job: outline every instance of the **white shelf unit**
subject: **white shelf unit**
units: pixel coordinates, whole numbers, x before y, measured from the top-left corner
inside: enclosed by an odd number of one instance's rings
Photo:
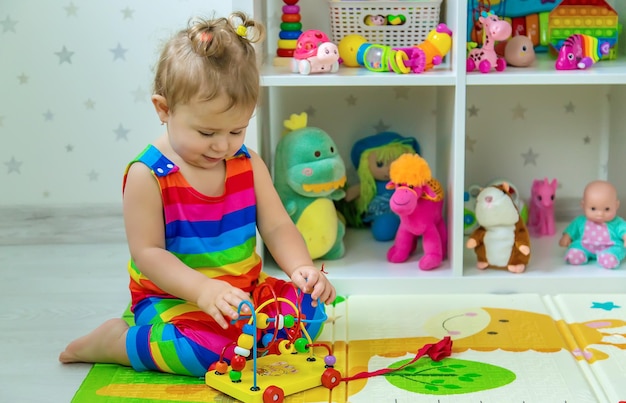
[[[436,124],[434,141],[426,158],[430,163],[436,177],[441,180],[447,191],[446,215],[450,237],[447,259],[441,267],[427,273],[416,268],[419,251],[407,263],[393,264],[386,262],[386,252],[392,242],[382,243],[374,241],[367,230],[349,230],[345,238],[346,254],[342,259],[324,262],[337,289],[343,295],[363,294],[478,292],[504,293],[521,292],[551,293],[560,292],[623,292],[626,288],[626,263],[618,270],[605,270],[593,265],[575,267],[562,264],[563,250],[558,247],[558,236],[533,241],[532,260],[526,272],[518,275],[496,270],[479,271],[475,267],[474,253],[466,250],[462,226],[463,206],[463,192],[466,187],[466,118],[468,106],[472,104],[471,93],[474,88],[493,87],[493,92],[503,88],[508,92],[517,87],[536,87],[540,91],[558,91],[566,86],[601,86],[610,94],[611,100],[602,111],[603,124],[599,125],[608,159],[605,176],[626,191],[626,178],[620,173],[626,166],[622,161],[626,148],[626,122],[624,105],[626,100],[626,59],[600,62],[587,71],[557,72],[547,55],[541,55],[533,68],[507,68],[506,72],[485,74],[465,72],[465,37],[466,27],[466,2],[444,1],[441,18],[454,32],[453,48],[442,66],[423,74],[400,75],[392,73],[373,73],[361,68],[342,68],[335,74],[300,75],[291,73],[287,67],[278,67],[271,65],[275,48],[271,30],[264,51],[265,64],[262,69],[263,97],[253,123],[257,136],[247,139],[250,144],[255,145],[271,168],[274,150],[282,129],[282,122],[293,112],[278,100],[300,92],[306,96],[319,96],[320,91],[342,88],[376,92],[383,87],[407,87],[419,93],[435,94]],[[281,1],[271,0],[261,6],[256,5],[255,12],[266,20],[280,14]],[[302,29],[328,29],[327,12],[317,10],[317,18]],[[274,275],[283,275],[266,255],[266,270]],[[560,150],[554,150],[554,158],[563,158],[563,164],[569,163]],[[626,14],[626,7],[622,3],[621,17],[622,22]],[[340,119],[342,111],[336,111],[336,118]],[[319,9],[323,2],[314,2]]]

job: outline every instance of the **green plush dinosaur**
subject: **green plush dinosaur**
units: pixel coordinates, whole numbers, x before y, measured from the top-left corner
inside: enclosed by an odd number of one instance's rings
[[[339,259],[346,253],[343,241],[345,233],[345,225],[338,217],[333,201],[345,198],[344,186],[346,182],[345,165],[332,138],[323,130],[313,127],[307,127],[307,114],[303,113],[299,115],[291,115],[290,119],[284,122],[287,133],[282,137],[277,146],[275,156],[274,182],[279,195],[287,211],[303,236],[312,259]]]

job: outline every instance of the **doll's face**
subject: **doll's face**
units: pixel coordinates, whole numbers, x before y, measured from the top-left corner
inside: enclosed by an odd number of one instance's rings
[[[383,158],[379,159],[376,152],[372,151],[368,157],[368,161],[369,169],[372,175],[375,180],[384,181],[389,181],[389,169],[392,161],[385,161]]]
[[[606,182],[593,182],[586,187],[582,202],[582,208],[587,219],[597,223],[605,223],[612,220],[616,216],[619,206],[619,202],[615,188],[610,184]]]

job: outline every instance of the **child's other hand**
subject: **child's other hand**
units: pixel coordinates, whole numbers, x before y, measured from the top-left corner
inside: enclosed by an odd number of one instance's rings
[[[336,294],[335,289],[322,271],[313,266],[302,266],[297,268],[291,276],[291,281],[301,290],[305,293],[310,293],[313,301],[313,306],[316,306],[318,298],[323,304],[330,304],[335,300]]]
[[[211,282],[207,285],[204,285],[197,302],[198,307],[215,319],[216,322],[224,329],[228,328],[229,324],[226,318],[231,319],[238,319],[237,308],[242,301],[251,301],[249,294],[242,290],[235,287],[224,281],[218,280],[208,280]],[[250,312],[249,307],[245,306],[241,310],[246,313]]]

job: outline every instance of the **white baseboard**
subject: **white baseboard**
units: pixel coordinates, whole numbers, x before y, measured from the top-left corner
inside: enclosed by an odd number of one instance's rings
[[[0,245],[64,244],[69,243],[110,243],[125,242],[125,233],[121,205],[108,205],[62,206],[10,206],[0,207]]]

